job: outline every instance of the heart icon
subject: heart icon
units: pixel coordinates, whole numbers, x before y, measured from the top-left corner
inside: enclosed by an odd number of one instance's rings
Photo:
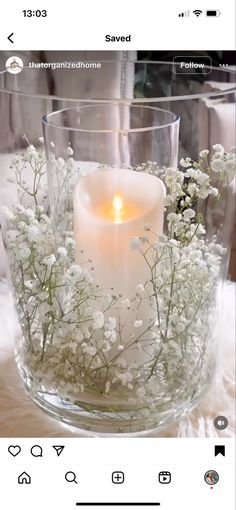
[[[10,454],[14,457],[16,457],[21,451],[21,447],[18,445],[12,445],[8,447],[8,450]]]

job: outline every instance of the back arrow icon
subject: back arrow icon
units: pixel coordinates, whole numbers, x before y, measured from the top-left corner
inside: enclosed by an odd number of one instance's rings
[[[14,42],[11,38],[14,34],[15,33],[11,33],[7,38],[11,43],[15,43]]]

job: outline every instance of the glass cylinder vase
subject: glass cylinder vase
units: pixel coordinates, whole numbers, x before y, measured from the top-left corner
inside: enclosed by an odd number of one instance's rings
[[[216,295],[227,266],[232,210],[228,185],[233,179],[235,164],[235,152],[226,153],[221,145],[214,147],[211,155],[203,150],[197,163],[186,157],[177,168],[179,118],[170,112],[125,101],[107,103],[88,104],[52,113],[43,118],[45,153],[29,145],[26,158],[33,171],[32,186],[25,188],[18,161],[14,163],[21,192],[21,205],[6,214],[6,229],[5,238],[9,251],[11,273],[22,332],[18,344],[18,365],[32,399],[45,410],[62,421],[91,432],[107,434],[142,434],[161,429],[190,410],[208,388],[214,372],[217,351],[216,338]],[[47,183],[46,178],[45,155],[47,162]]]

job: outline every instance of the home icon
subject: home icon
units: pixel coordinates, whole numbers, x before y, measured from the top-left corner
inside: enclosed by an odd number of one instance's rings
[[[31,477],[25,472],[24,472],[20,474],[18,478],[18,484],[31,484]]]

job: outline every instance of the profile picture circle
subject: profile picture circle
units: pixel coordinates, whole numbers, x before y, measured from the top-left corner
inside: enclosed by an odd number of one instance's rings
[[[20,73],[23,69],[24,65],[22,60],[20,57],[16,56],[12,56],[7,59],[5,66],[8,72],[12,74],[16,74]]]
[[[212,470],[210,470],[205,473],[204,478],[205,482],[209,485],[215,485],[219,480],[219,475],[216,471]]]

